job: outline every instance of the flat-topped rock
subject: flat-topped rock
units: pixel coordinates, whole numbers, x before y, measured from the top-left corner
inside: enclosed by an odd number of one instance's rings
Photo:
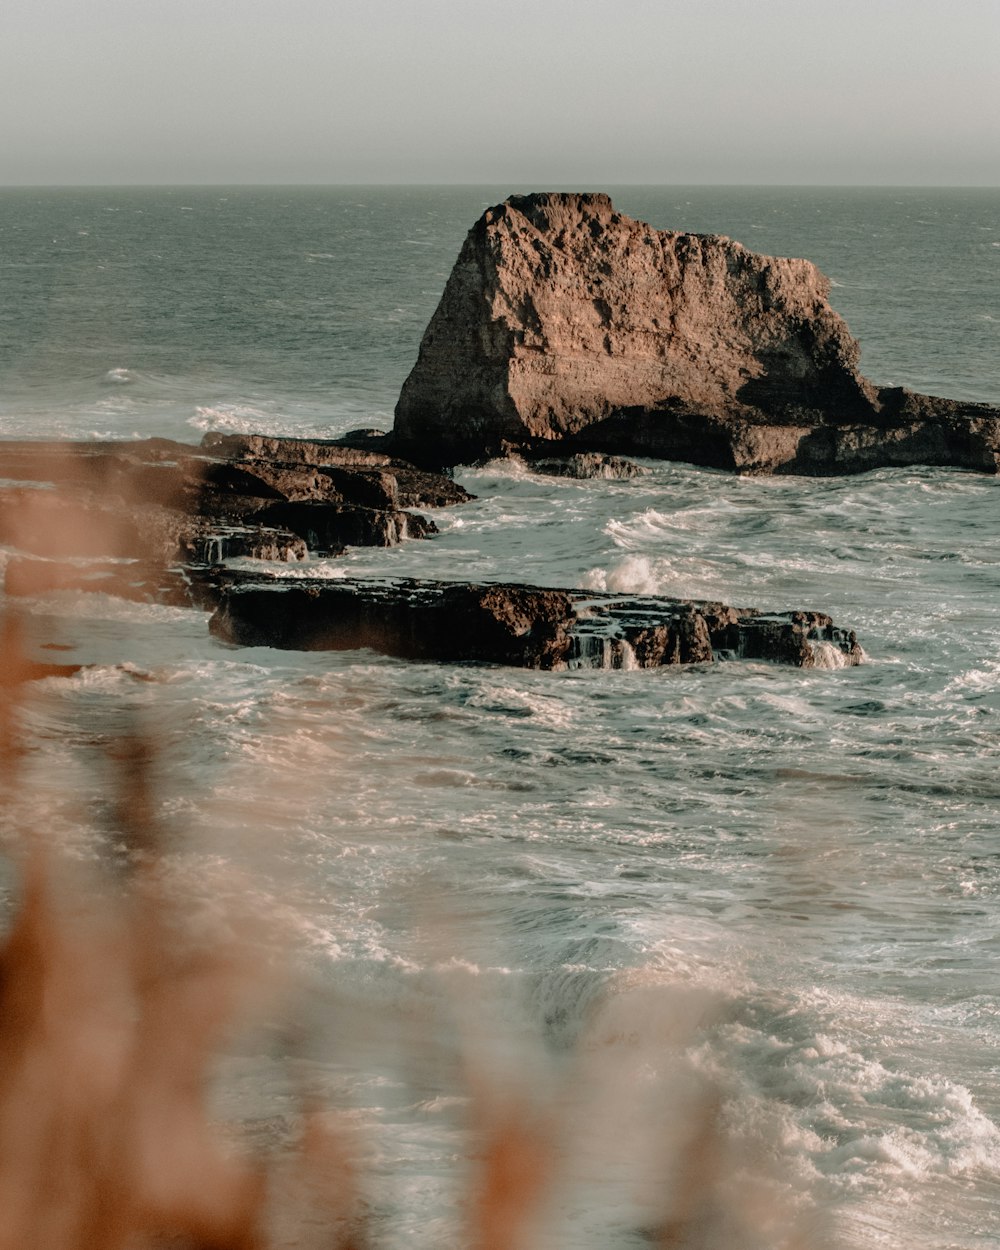
[[[806,667],[836,667],[859,664],[863,655],[853,632],[837,628],[826,614],[811,612],[764,613],[717,603],[509,584],[482,584],[411,579],[365,579],[238,581],[224,589],[209,629],[229,644],[303,650],[344,650],[367,648],[392,656],[422,661],[495,663],[536,669],[595,668],[650,668],[676,664],[711,663],[717,659],[758,659]]]
[[[618,213],[606,195],[545,193],[512,197],[484,214],[469,233],[422,340],[417,362],[403,386],[395,413],[394,447],[426,464],[474,461],[507,449],[562,446],[571,450],[654,456],[744,472],[840,473],[915,463],[951,465],[995,473],[1000,459],[1000,410],[983,405],[959,403],[872,384],[857,371],[861,348],[828,302],[829,281],[810,261],[760,256],[726,237],[662,231]]]
[[[206,454],[239,464],[268,481],[291,481],[308,466],[315,481],[329,483],[325,489],[339,490],[346,502],[357,502],[357,492],[367,489],[381,498],[371,506],[417,507],[441,507],[469,501],[473,496],[445,474],[420,469],[390,452],[391,437],[370,431],[359,431],[354,438],[349,435],[343,440],[306,439],[262,435],[207,433],[202,440],[201,449]],[[287,498],[314,497],[288,493]]]
[[[336,556],[351,546],[386,546],[436,533],[434,522],[407,509],[419,503],[442,507],[471,498],[449,478],[378,453],[326,444],[248,436],[233,441],[221,436],[200,447],[159,439],[113,442],[0,442],[0,478],[9,482],[0,492],[0,540],[22,554],[9,563],[6,586],[11,594],[36,594],[52,589],[90,589],[178,603],[202,602],[213,581],[205,571],[234,557],[293,562],[310,555]]]

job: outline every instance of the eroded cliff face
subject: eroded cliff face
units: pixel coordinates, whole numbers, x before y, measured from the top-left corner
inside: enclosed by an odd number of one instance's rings
[[[544,193],[514,197],[486,212],[469,233],[397,403],[394,438],[400,450],[426,461],[453,462],[561,442],[578,449],[660,456],[744,471],[839,472],[895,463],[945,463],[995,471],[1000,447],[1000,413],[980,405],[963,405],[876,387],[856,371],[861,348],[828,302],[829,282],[810,261],[759,256],[729,238],[660,231],[616,212],[606,195]]]

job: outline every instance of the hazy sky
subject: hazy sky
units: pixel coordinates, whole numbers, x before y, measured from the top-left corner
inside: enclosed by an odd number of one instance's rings
[[[0,0],[0,184],[195,182],[471,182],[541,186],[631,183],[886,183],[1000,185],[1000,0],[532,0],[51,0]]]

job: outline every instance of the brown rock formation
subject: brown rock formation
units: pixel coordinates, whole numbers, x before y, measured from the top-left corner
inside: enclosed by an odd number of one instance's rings
[[[469,501],[473,496],[447,476],[422,470],[376,446],[388,441],[385,435],[363,438],[364,447],[351,444],[349,435],[343,440],[316,440],[255,435],[208,433],[202,440],[202,453],[240,463],[242,468],[279,487],[288,500],[340,496],[340,501],[376,507],[441,507]],[[303,491],[303,469],[313,469],[311,490]]]
[[[483,584],[402,579],[270,582],[237,578],[225,590],[209,626],[214,635],[237,645],[306,650],[348,650],[366,647],[391,656],[424,661],[493,663],[537,669],[654,667],[741,658],[767,660],[802,667],[859,664],[863,654],[853,634],[836,628],[827,615],[811,612],[764,614],[754,609],[735,609],[722,604],[506,584]]]
[[[185,603],[210,599],[218,579],[213,567],[234,556],[293,562],[312,554],[339,555],[349,546],[387,546],[436,533],[433,521],[405,509],[416,503],[451,504],[471,497],[451,480],[382,454],[329,444],[256,437],[230,440],[218,435],[202,448],[160,439],[112,443],[0,442],[0,478],[36,485],[0,488],[0,541],[22,554],[8,563],[5,587],[10,594],[37,594],[56,589],[94,589],[127,597]]]
[[[617,213],[606,195],[547,193],[514,197],[487,211],[470,231],[421,344],[418,361],[404,384],[396,410],[394,446],[424,463],[451,463],[559,442],[569,449],[656,456],[747,472],[838,473],[908,463],[947,464],[995,472],[1000,460],[1000,411],[877,387],[858,374],[859,346],[827,301],[829,282],[810,261],[759,256],[725,237],[661,231]]]

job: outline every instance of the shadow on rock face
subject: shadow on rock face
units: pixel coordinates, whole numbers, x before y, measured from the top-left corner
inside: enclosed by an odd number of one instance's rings
[[[848,474],[886,465],[927,463],[996,472],[1000,454],[1000,412],[994,408],[880,389],[857,372],[861,348],[827,300],[830,282],[810,261],[758,255],[726,237],[662,231],[618,213],[604,195],[543,193],[514,197],[486,212],[468,234],[397,402],[393,437],[398,450],[425,463],[473,462],[495,454],[503,447],[649,455],[746,473]]]

